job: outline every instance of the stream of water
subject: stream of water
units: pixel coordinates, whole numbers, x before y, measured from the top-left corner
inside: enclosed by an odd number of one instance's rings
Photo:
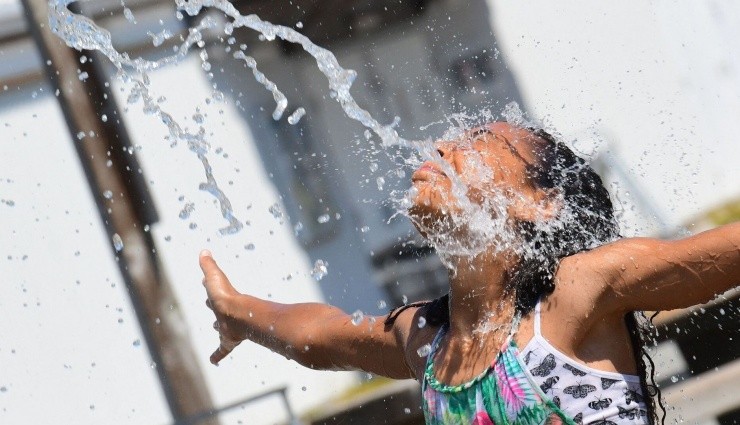
[[[206,16],[198,25],[188,30],[183,42],[175,47],[173,54],[154,61],[129,55],[114,49],[110,32],[98,26],[91,19],[72,12],[67,7],[73,0],[50,0],[49,27],[72,48],[100,51],[119,71],[118,76],[131,87],[127,100],[130,105],[141,102],[146,113],[158,117],[168,129],[171,143],[183,142],[200,160],[207,179],[199,187],[215,197],[228,224],[219,231],[223,234],[237,233],[243,226],[225,192],[220,188],[208,159],[210,148],[205,128],[196,121],[198,131],[186,131],[155,99],[147,73],[183,60],[192,48],[203,46],[203,30],[218,29],[230,37],[236,28],[248,28],[258,32],[263,40],[270,41],[277,38],[299,45],[314,58],[317,67],[327,79],[330,97],[337,101],[348,118],[360,123],[378,136],[383,147],[405,148],[413,152],[403,166],[416,166],[423,161],[431,160],[439,164],[452,181],[452,193],[461,212],[452,217],[451,232],[429,232],[430,242],[443,257],[450,255],[474,255],[488,249],[499,249],[512,246],[517,238],[507,225],[507,197],[496,191],[482,203],[471,201],[468,196],[468,187],[458,178],[448,162],[441,159],[432,141],[410,141],[401,137],[395,129],[399,119],[388,125],[381,124],[356,102],[350,91],[357,74],[354,70],[342,68],[332,52],[313,43],[306,36],[291,28],[269,23],[252,14],[244,16],[227,0],[176,0],[178,14],[198,15],[205,9],[218,9],[231,21],[221,24]],[[278,87],[261,72],[255,59],[239,48],[233,55],[235,60],[244,61],[258,82],[271,92],[276,103],[272,118],[280,121],[288,107],[288,100]],[[442,138],[446,140],[464,139],[464,131],[474,121],[480,122],[481,116],[471,117],[459,114],[447,117],[450,128]],[[415,195],[414,188],[395,199],[400,214],[405,214]],[[504,119],[522,124],[523,116],[516,105],[509,105],[502,115]],[[303,108],[298,108],[286,118],[290,124],[296,124],[306,112]],[[161,44],[166,34],[151,34],[154,45]],[[466,230],[466,238],[455,237],[454,229],[463,226]],[[201,58],[207,71],[207,53],[202,49]],[[484,110],[484,119],[493,120],[494,115]],[[481,180],[493,177],[482,175]],[[484,166],[473,164],[483,170]]]

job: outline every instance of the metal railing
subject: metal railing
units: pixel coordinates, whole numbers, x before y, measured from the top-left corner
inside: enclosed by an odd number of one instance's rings
[[[303,425],[303,423],[294,413],[287,395],[287,387],[281,387],[239,400],[216,409],[194,415],[176,422],[172,425],[197,425],[206,420],[214,418],[223,413],[243,406],[257,402],[275,395],[279,396],[287,414],[287,424],[292,425]]]

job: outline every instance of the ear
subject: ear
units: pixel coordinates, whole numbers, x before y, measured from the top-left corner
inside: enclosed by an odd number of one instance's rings
[[[530,222],[543,221],[548,221],[556,218],[560,213],[563,208],[563,199],[561,195],[562,192],[559,189],[554,188],[550,189],[536,189],[533,194],[533,203],[525,202],[522,198],[515,201],[513,207],[513,215],[517,220]]]

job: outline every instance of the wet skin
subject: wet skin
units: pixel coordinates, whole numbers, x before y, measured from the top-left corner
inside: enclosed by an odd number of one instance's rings
[[[623,316],[634,310],[669,310],[706,302],[740,283],[740,222],[674,241],[639,238],[624,239],[563,259],[555,276],[555,291],[542,301],[542,332],[551,344],[578,362],[600,370],[634,374],[636,369]],[[392,328],[383,328],[384,317],[366,318],[356,326],[349,315],[333,307],[317,303],[279,304],[237,292],[208,252],[202,252],[200,259],[209,306],[215,314],[220,343],[210,360],[217,364],[246,338],[314,369],[361,370],[394,378],[422,377],[425,359],[416,354],[419,347],[431,342],[438,329],[428,325],[420,329],[417,325],[419,310],[413,307],[400,314]],[[459,201],[452,195],[450,173],[457,174],[472,202],[481,202],[494,188],[508,195],[508,217],[512,220],[554,217],[559,209],[554,194],[534,187],[524,170],[537,162],[537,145],[544,142],[528,131],[501,122],[468,132],[461,140],[440,142],[437,146],[443,163],[425,163],[412,175],[412,183],[418,192],[410,212],[425,233],[444,228],[450,216],[459,210]],[[490,365],[503,341],[513,314],[513,305],[505,290],[505,272],[516,265],[517,257],[507,251],[454,259],[457,272],[450,275],[450,326],[435,357],[435,374],[440,381],[454,385],[468,380]],[[532,336],[533,316],[524,317],[515,341],[522,348]],[[477,332],[483,326],[498,330],[490,332]],[[239,286],[249,288],[249,281]]]

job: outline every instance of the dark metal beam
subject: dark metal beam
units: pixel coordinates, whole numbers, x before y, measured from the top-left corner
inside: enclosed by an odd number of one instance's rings
[[[156,214],[140,168],[133,155],[129,153],[130,144],[121,116],[116,108],[113,95],[101,69],[102,59],[94,52],[83,52],[88,61],[81,61],[83,54],[68,47],[48,29],[48,0],[22,0],[30,30],[40,51],[47,75],[57,97],[110,241],[118,234],[124,245],[120,251],[111,246],[130,295],[150,353],[157,366],[157,370],[168,405],[176,423],[213,410],[213,405],[188,337],[183,330],[183,321],[171,288],[161,269],[153,240],[146,226],[156,221]],[[87,72],[88,77],[81,82],[78,72]],[[210,418],[202,423],[217,424],[216,418]],[[114,195],[110,199],[104,195],[108,190]],[[108,120],[101,119],[104,113]]]

